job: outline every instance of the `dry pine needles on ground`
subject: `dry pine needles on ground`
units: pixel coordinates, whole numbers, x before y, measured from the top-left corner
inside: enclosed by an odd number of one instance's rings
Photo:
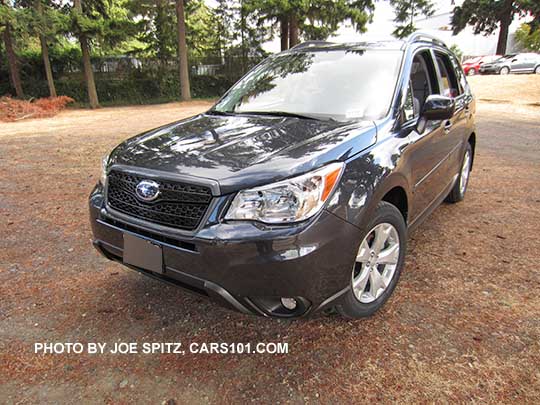
[[[47,98],[43,98],[32,100],[19,100],[6,96],[0,98],[0,121],[9,122],[30,118],[37,118],[50,117],[55,115],[65,108],[67,104],[74,102],[74,100],[67,96],[63,96]]]

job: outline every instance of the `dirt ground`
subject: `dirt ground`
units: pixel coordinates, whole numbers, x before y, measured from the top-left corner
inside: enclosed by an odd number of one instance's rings
[[[391,301],[372,318],[354,322],[321,315],[298,321],[268,320],[234,313],[179,290],[145,278],[99,256],[92,246],[87,211],[87,196],[99,175],[101,156],[123,139],[147,129],[200,112],[209,106],[208,102],[177,103],[154,106],[65,111],[55,118],[0,124],[0,378],[0,403],[72,402],[143,403],[319,402],[332,403],[379,401],[409,403],[413,402],[540,403],[540,392],[540,108],[540,75],[472,77],[471,82],[479,101],[477,114],[478,140],[476,159],[466,200],[458,205],[441,205],[411,237],[404,273]],[[33,354],[34,342],[179,342],[287,342],[290,353],[278,355],[172,354]]]

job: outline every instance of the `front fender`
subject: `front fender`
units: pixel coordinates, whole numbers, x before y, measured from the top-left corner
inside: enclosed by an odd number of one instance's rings
[[[402,166],[402,155],[403,145],[409,143],[405,138],[389,137],[360,155],[349,160],[339,186],[328,207],[329,211],[361,229],[371,216],[378,204],[389,191],[396,187],[400,187],[404,190],[407,197],[407,206],[410,206],[411,197],[409,181]]]

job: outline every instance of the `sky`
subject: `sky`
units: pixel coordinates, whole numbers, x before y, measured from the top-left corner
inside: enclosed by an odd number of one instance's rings
[[[451,0],[434,0],[435,12],[432,17],[428,19],[417,19],[414,24],[420,29],[438,36],[450,46],[456,44],[465,55],[487,55],[495,53],[497,41],[497,33],[487,37],[480,35],[474,35],[471,28],[467,28],[456,36],[452,35],[450,24],[451,12],[454,6]],[[354,42],[376,38],[389,38],[394,28],[394,12],[388,1],[375,1],[375,9],[373,22],[368,25],[366,34],[358,34],[350,24],[343,24],[334,35],[327,40],[334,42]],[[280,52],[279,36],[273,40],[262,45],[265,50],[271,52]],[[515,19],[510,28],[510,32],[515,31],[524,20]],[[211,7],[217,6],[215,0],[206,0],[206,4]],[[455,2],[458,6],[464,0],[456,0]]]

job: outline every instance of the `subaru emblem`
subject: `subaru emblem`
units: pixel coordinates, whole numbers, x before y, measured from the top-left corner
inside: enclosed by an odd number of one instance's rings
[[[159,185],[157,182],[150,180],[142,180],[137,184],[136,189],[136,196],[140,199],[147,202],[155,200],[159,194]]]

